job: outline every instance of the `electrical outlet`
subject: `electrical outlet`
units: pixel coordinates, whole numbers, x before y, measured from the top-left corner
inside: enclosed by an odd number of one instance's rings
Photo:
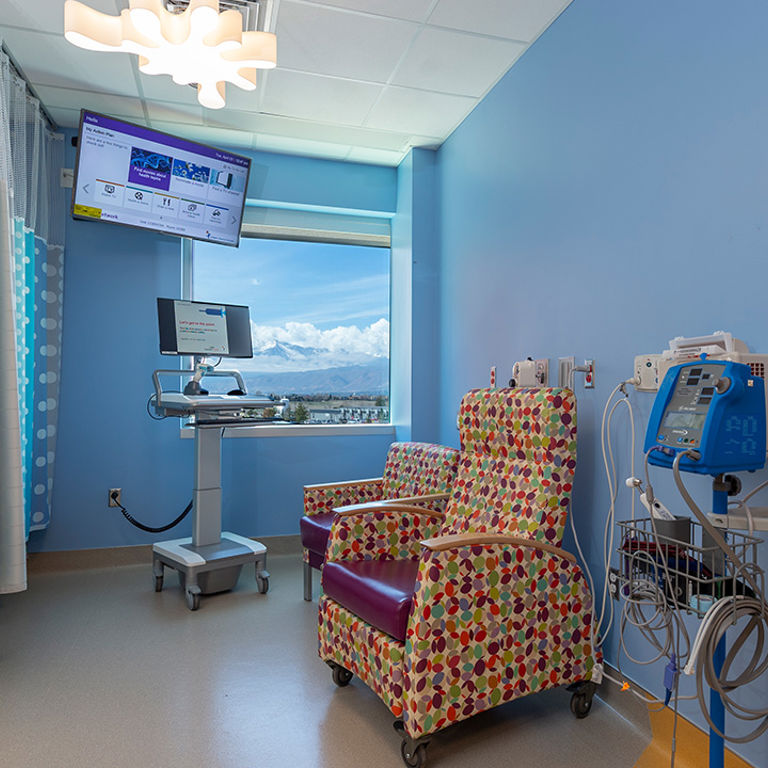
[[[108,492],[108,507],[119,507],[121,504],[121,488],[110,488]]]
[[[539,386],[545,387],[549,386],[549,359],[535,359],[535,373],[537,382]]]
[[[612,599],[616,600],[620,599],[621,582],[620,573],[618,569],[614,567],[610,567],[608,575],[608,581],[609,591]]]

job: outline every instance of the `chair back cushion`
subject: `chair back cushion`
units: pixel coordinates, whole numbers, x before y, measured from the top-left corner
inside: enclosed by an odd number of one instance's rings
[[[382,498],[398,498],[448,492],[452,488],[456,475],[459,456],[459,452],[455,449],[429,443],[415,442],[396,442],[391,445],[387,457],[383,480],[383,491]]]
[[[446,511],[446,524],[442,533],[470,533],[481,532],[506,533],[561,546],[574,475],[576,454],[576,398],[570,390],[558,388],[502,388],[469,391],[462,400],[459,417],[462,450],[457,477]]]

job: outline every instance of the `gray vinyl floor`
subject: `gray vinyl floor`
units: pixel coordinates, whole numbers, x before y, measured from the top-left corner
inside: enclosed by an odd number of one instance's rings
[[[347,688],[337,688],[316,653],[316,604],[302,601],[300,557],[282,554],[270,558],[271,586],[268,595],[257,594],[252,571],[244,571],[233,592],[203,598],[199,611],[189,612],[174,574],[166,570],[165,590],[155,594],[150,565],[31,575],[28,592],[0,597],[0,765],[4,768],[241,768],[302,766],[324,768],[399,768],[402,764],[392,716],[375,695],[355,678]],[[545,768],[630,768],[648,743],[648,736],[597,698],[588,718],[578,721],[569,711],[569,693],[556,690],[528,696],[457,725],[436,736],[427,751],[430,768],[465,768],[469,766],[541,766]]]

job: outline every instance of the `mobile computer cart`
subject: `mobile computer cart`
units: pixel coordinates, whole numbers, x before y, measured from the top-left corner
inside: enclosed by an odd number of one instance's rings
[[[195,417],[193,512],[193,536],[153,544],[153,570],[156,591],[162,591],[165,566],[177,570],[185,595],[188,608],[193,611],[199,608],[200,596],[231,590],[236,584],[243,566],[254,563],[257,585],[260,594],[269,590],[269,574],[266,568],[266,547],[261,543],[233,533],[221,531],[221,442],[225,428],[251,423],[255,420],[240,415],[244,409],[251,410],[275,405],[270,399],[262,396],[236,395],[210,395],[188,396],[177,393],[163,393],[159,381],[159,373],[179,375],[180,371],[156,370],[153,375],[156,393],[154,407],[165,416]],[[214,376],[235,376],[241,391],[246,391],[238,371],[215,371]]]

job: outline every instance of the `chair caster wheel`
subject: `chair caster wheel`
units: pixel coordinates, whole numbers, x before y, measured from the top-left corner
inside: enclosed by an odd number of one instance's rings
[[[259,593],[264,594],[268,593],[269,587],[269,575],[265,570],[262,574],[257,574],[256,578],[257,588]]]
[[[354,674],[341,666],[336,665],[332,669],[332,677],[335,684],[340,687],[344,687],[348,685]]]
[[[426,764],[426,744],[421,744],[413,748],[406,739],[401,742],[401,756],[405,765],[409,768],[423,768]]]
[[[581,719],[586,718],[591,709],[592,703],[592,697],[585,693],[581,692],[575,692],[571,698],[570,707],[572,712],[576,718]]]
[[[187,589],[185,594],[187,606],[190,611],[195,611],[199,609],[200,603],[200,591],[198,587],[197,590]]]

